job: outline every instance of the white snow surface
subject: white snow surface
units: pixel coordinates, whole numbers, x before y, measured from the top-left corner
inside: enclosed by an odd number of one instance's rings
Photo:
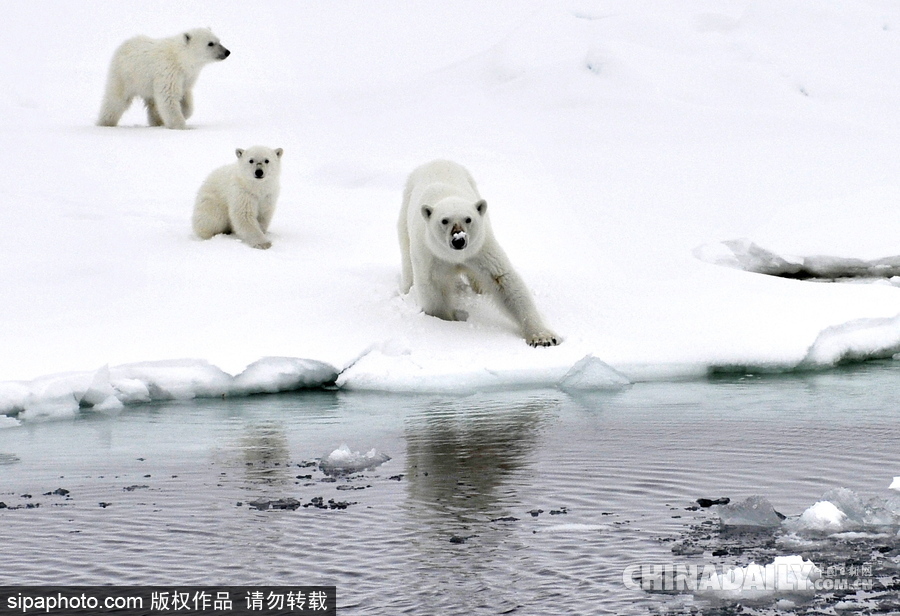
[[[884,0],[820,3],[797,0],[561,1],[292,2],[247,3],[89,0],[77,3],[49,0],[5,6],[1,75],[0,224],[0,413],[65,414],[86,406],[109,410],[142,399],[275,391],[334,378],[347,389],[406,390],[531,386],[616,387],[625,381],[704,374],[711,366],[826,367],[842,360],[890,355],[900,347],[900,289],[890,284],[828,284],[787,280],[716,265],[693,256],[697,248],[746,237],[779,255],[821,255],[870,260],[900,255],[897,215],[900,182],[900,4]],[[551,327],[565,338],[559,347],[533,349],[485,297],[468,297],[469,322],[444,322],[425,315],[397,290],[400,258],[395,231],[405,176],[417,165],[442,156],[469,167],[491,207],[492,226]],[[210,26],[233,55],[204,69],[194,91],[195,113],[186,132],[147,127],[141,103],[136,103],[116,129],[95,127],[108,64],[115,46],[132,35],[167,36],[197,26]],[[234,149],[255,144],[284,148],[280,198],[270,230],[272,249],[255,251],[230,236],[201,241],[190,234],[194,194],[211,170],[232,160]]]

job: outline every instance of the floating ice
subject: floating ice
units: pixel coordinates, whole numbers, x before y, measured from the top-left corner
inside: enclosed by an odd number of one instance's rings
[[[889,487],[889,489],[896,490],[900,491],[900,477],[894,477],[893,481]]]
[[[782,518],[774,509],[770,502],[764,497],[756,495],[750,497],[743,501],[717,507],[721,522],[724,526],[737,527],[749,527],[772,528],[781,526]]]
[[[320,467],[326,475],[343,475],[355,473],[374,468],[391,459],[387,454],[378,454],[374,448],[364,454],[357,452],[352,452],[346,444],[342,444],[339,448],[333,451],[326,457],[321,460]]]
[[[900,521],[887,502],[875,497],[864,503],[857,494],[847,488],[838,488],[826,492],[821,500],[803,512],[799,518],[785,522],[786,529],[795,532],[831,533],[872,530],[895,525]]]
[[[800,518],[796,521],[796,525],[808,530],[825,531],[840,531],[844,529],[844,524],[847,519],[847,515],[839,509],[832,503],[828,501],[819,501],[804,511]]]

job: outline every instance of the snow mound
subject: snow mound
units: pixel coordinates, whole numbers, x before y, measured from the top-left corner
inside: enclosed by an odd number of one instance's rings
[[[329,364],[315,360],[284,357],[267,357],[259,360],[250,365],[241,373],[234,378],[233,391],[239,391],[244,394],[275,393],[319,386],[334,382],[338,375],[337,370]]]
[[[345,443],[333,451],[326,457],[321,460],[320,467],[324,473],[331,476],[352,474],[377,467],[391,459],[387,454],[377,453],[374,448],[363,454],[351,451]]]
[[[74,417],[84,408],[102,412],[119,411],[124,405],[161,400],[186,400],[196,398],[245,395],[265,392],[270,393],[324,385],[333,382],[337,375],[336,368],[319,361],[291,358],[264,358],[247,367],[237,378],[202,360],[179,360],[133,363],[110,368],[105,366],[93,372],[76,372],[51,375],[28,382],[0,382],[0,415],[12,417],[1,425],[9,425],[11,421]]]
[[[843,512],[834,504],[828,501],[819,501],[812,506],[805,510],[796,523],[797,526],[808,530],[823,531],[838,531],[843,530],[847,515]]]
[[[812,561],[806,560],[798,555],[776,557],[773,562],[764,566],[752,563],[744,567],[736,567],[721,573],[702,578],[696,592],[702,597],[733,601],[766,602],[782,598],[793,598],[815,594],[815,581],[822,577],[821,571]]]
[[[800,363],[800,367],[830,367],[842,362],[859,361],[870,359],[889,358],[900,352],[900,315],[892,318],[873,318],[859,319],[827,328],[819,334]]]
[[[722,526],[733,527],[747,527],[770,528],[780,527],[783,517],[778,514],[767,499],[758,495],[750,497],[743,501],[718,506],[718,512]]]
[[[608,389],[616,389],[630,384],[630,380],[604,362],[592,355],[587,355],[572,366],[558,383],[558,387],[565,391],[588,391]]]

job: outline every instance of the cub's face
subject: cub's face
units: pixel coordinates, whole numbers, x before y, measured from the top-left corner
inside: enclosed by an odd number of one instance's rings
[[[435,205],[422,205],[421,212],[426,221],[426,242],[434,253],[447,261],[460,263],[477,254],[483,246],[485,217],[487,205],[483,199],[474,203],[455,198],[441,200]]]
[[[239,168],[242,175],[250,180],[261,181],[268,179],[277,179],[280,172],[280,162],[283,152],[282,148],[272,149],[261,146],[255,146],[245,150],[241,149],[236,150]]]
[[[188,31],[184,35],[185,43],[191,50],[194,56],[198,57],[205,62],[210,62],[223,60],[229,56],[231,52],[222,45],[217,37],[208,29],[202,28]]]

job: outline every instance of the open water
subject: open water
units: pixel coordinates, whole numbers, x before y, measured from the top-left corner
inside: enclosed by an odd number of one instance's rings
[[[115,415],[87,413],[74,420],[38,422],[0,431],[0,585],[336,585],[340,614],[560,614],[889,613],[900,610],[900,543],[896,526],[791,544],[780,528],[746,535],[721,530],[715,508],[696,507],[697,498],[765,496],[787,518],[798,516],[830,489],[845,486],[864,499],[891,499],[890,483],[900,469],[900,362],[876,362],[831,371],[777,376],[732,375],[687,382],[637,384],[620,390],[577,397],[555,390],[499,392],[462,396],[401,396],[321,391],[221,400],[177,401],[130,407]],[[713,601],[685,592],[653,592],[625,583],[627,567],[686,563],[726,568],[798,553],[822,567],[866,565],[876,580],[870,591],[818,592],[798,603],[765,599],[757,603]],[[327,475],[318,463],[342,444],[364,454],[372,449],[392,459],[374,468],[345,476]]]

